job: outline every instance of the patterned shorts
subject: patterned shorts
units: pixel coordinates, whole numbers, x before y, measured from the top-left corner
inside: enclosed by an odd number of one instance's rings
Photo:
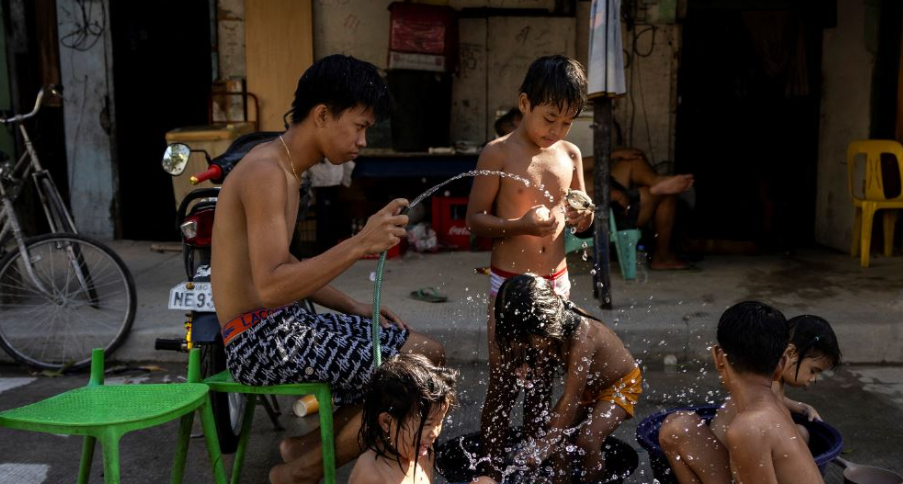
[[[371,320],[360,316],[341,314],[316,314],[304,310],[300,304],[296,303],[260,314],[266,314],[251,326],[232,337],[226,346],[227,366],[234,379],[243,384],[259,386],[316,381],[330,383],[336,405],[354,405],[363,401],[364,388],[369,379],[373,364],[371,337]],[[386,359],[396,354],[407,339],[409,332],[394,326],[380,329],[381,355]]]

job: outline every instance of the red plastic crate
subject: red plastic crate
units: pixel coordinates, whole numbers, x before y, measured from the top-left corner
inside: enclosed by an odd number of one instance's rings
[[[432,200],[432,218],[433,228],[437,235],[437,239],[440,244],[455,246],[461,249],[489,250],[491,246],[491,239],[484,237],[476,237],[474,247],[471,246],[471,234],[466,224],[466,216],[468,197],[450,197],[434,196]]]

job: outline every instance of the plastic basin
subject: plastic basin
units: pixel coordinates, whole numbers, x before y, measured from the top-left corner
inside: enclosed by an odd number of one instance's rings
[[[480,454],[480,436],[479,431],[445,441],[437,447],[436,470],[451,483],[468,483],[478,475],[471,462],[471,458],[476,460]],[[638,456],[636,452],[630,445],[616,438],[608,437],[603,444],[603,450],[606,460],[606,476],[599,483],[620,483],[635,471],[638,465]],[[532,474],[526,475],[517,473],[507,477],[506,484],[532,484],[536,477]],[[521,429],[517,427],[510,430],[508,444],[513,446],[521,440]],[[580,481],[579,476],[575,476],[573,483],[590,484]]]
[[[714,417],[720,405],[703,405],[670,409],[652,415],[644,419],[637,428],[636,435],[638,443],[648,452],[650,462],[654,475],[662,484],[669,483],[676,483],[666,457],[662,451],[658,441],[658,437],[661,426],[665,419],[672,413],[680,411],[694,411],[701,417],[708,422]],[[809,422],[804,417],[794,414],[794,421],[806,427],[810,434],[809,446],[819,470],[824,474],[828,463],[840,454],[843,447],[843,439],[839,432],[832,426],[824,422]]]

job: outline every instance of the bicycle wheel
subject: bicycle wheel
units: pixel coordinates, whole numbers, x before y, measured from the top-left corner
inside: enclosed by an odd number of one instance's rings
[[[247,398],[245,394],[237,393],[211,392],[209,396],[216,426],[219,443],[222,453],[231,454],[236,451],[240,435]],[[215,344],[201,346],[201,378],[206,378],[226,370],[226,357],[223,342],[218,336]]]
[[[10,252],[0,263],[0,345],[18,362],[37,368],[55,370],[80,369],[90,365],[92,348],[103,348],[108,356],[124,341],[133,323],[136,306],[135,286],[130,273],[120,257],[101,243],[77,234],[48,234],[25,241],[28,260],[23,259],[21,249]]]
[[[71,221],[69,214],[65,207],[59,194],[51,180],[45,178],[41,180],[42,189],[49,205],[49,211],[51,219],[49,221],[56,229],[55,233],[65,232],[66,233],[79,233]]]

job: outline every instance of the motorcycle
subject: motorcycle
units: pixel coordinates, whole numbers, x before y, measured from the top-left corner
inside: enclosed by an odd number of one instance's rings
[[[187,280],[170,289],[168,309],[186,311],[185,336],[180,339],[156,339],[155,349],[186,352],[196,347],[201,350],[201,371],[203,379],[226,370],[225,349],[215,308],[210,281],[212,232],[219,187],[194,189],[181,201],[177,213],[177,224],[181,237],[184,268]],[[184,171],[192,152],[204,155],[208,164],[208,169],[189,178],[193,186],[208,179],[215,184],[221,184],[234,167],[254,146],[277,138],[281,132],[260,132],[245,135],[235,140],[223,154],[213,159],[203,150],[195,150],[184,144],[177,143],[167,146],[162,162],[163,170],[173,176],[180,176]],[[213,393],[210,398],[222,453],[233,453],[237,448],[246,398],[242,393]],[[281,409],[273,395],[269,399],[261,398],[261,402],[276,430],[284,430],[277,419]],[[303,183],[299,221],[306,217],[311,198],[310,182]],[[304,301],[307,310],[314,311],[313,305],[308,301]]]

